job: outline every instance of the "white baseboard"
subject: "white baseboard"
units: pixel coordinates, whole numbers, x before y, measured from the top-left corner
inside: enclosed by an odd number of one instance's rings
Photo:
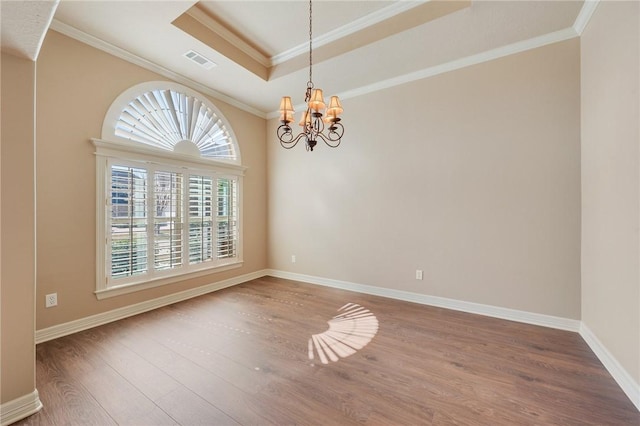
[[[337,280],[278,270],[265,269],[207,285],[132,305],[36,331],[36,343],[40,343],[158,308],[239,284],[268,275],[276,277],[400,300],[482,315],[529,324],[570,331],[579,333],[633,403],[640,411],[640,387],[583,322],[577,320],[452,299]],[[2,421],[1,426],[9,424],[36,412],[42,407],[36,389],[33,393],[1,405]]]
[[[583,321],[582,321],[579,333],[607,370],[625,393],[640,412],[640,386],[622,366],[588,327]]]
[[[509,320],[524,323],[577,332],[580,328],[580,321],[576,320],[494,306],[475,303],[440,297],[355,283],[307,275],[277,270],[268,270],[268,275],[288,279],[352,291],[433,306]]]
[[[578,332],[635,406],[640,412],[640,386],[628,373],[582,321],[481,304],[379,287],[313,276],[277,270],[268,270],[267,274],[271,276],[373,295],[471,313],[535,325],[575,332]]]
[[[35,343],[41,343],[155,309],[269,275],[276,277],[379,296],[433,306],[547,327],[577,332],[580,330],[580,321],[558,317],[446,298],[337,280],[271,269],[265,269],[207,285],[150,300],[35,331]]]
[[[34,388],[34,391],[28,394],[7,402],[1,405],[0,406],[0,425],[3,426],[11,424],[16,422],[38,412],[43,406],[39,398],[38,390]]]
[[[175,303],[219,290],[249,281],[267,275],[267,270],[260,270],[255,272],[235,277],[225,280],[169,295],[120,308],[50,327],[36,331],[35,336],[36,344],[44,342],[115,321]]]

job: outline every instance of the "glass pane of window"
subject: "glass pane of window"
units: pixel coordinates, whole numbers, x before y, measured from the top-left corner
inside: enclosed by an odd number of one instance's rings
[[[154,198],[155,206],[154,235],[154,264],[156,270],[163,270],[180,267],[182,263],[183,244],[182,240],[183,220],[182,195],[182,186],[183,178],[181,173],[159,171],[154,174]]]
[[[119,278],[142,274],[147,272],[147,227],[148,223],[147,212],[147,171],[141,168],[113,165],[111,169],[111,196],[110,200],[111,220],[111,277]]]
[[[204,262],[213,258],[213,246],[214,242],[213,225],[213,216],[214,212],[213,203],[213,188],[214,182],[211,177],[190,175],[188,189],[189,193],[189,212],[188,216],[189,228],[189,264]]]

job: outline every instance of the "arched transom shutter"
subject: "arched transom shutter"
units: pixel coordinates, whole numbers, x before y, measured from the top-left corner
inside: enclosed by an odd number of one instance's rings
[[[182,141],[191,141],[199,151],[202,157],[214,159],[236,160],[235,144],[230,133],[216,113],[201,100],[196,97],[170,89],[158,89],[149,91],[132,100],[121,112],[115,127],[116,136],[171,151]]]

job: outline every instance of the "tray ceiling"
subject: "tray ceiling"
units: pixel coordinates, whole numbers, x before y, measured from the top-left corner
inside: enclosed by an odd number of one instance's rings
[[[63,0],[57,7],[51,28],[62,33],[148,68],[261,116],[276,111],[281,95],[291,95],[295,102],[301,101],[308,78],[308,2],[304,0],[273,1],[81,1]],[[452,1],[337,1],[315,0],[313,4],[314,64],[314,82],[328,94],[339,94],[347,104],[349,97],[489,59],[576,36],[574,25],[580,18],[583,1]],[[191,50],[214,62],[216,66],[207,70],[183,55]],[[26,31],[23,25],[15,27],[12,32]],[[3,15],[3,50],[5,34],[5,19]]]

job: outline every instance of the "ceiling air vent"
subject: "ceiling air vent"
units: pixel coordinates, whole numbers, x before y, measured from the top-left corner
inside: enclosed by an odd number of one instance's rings
[[[191,60],[206,69],[209,70],[215,67],[217,64],[207,58],[196,52],[192,50],[190,50],[184,54],[185,57]]]

